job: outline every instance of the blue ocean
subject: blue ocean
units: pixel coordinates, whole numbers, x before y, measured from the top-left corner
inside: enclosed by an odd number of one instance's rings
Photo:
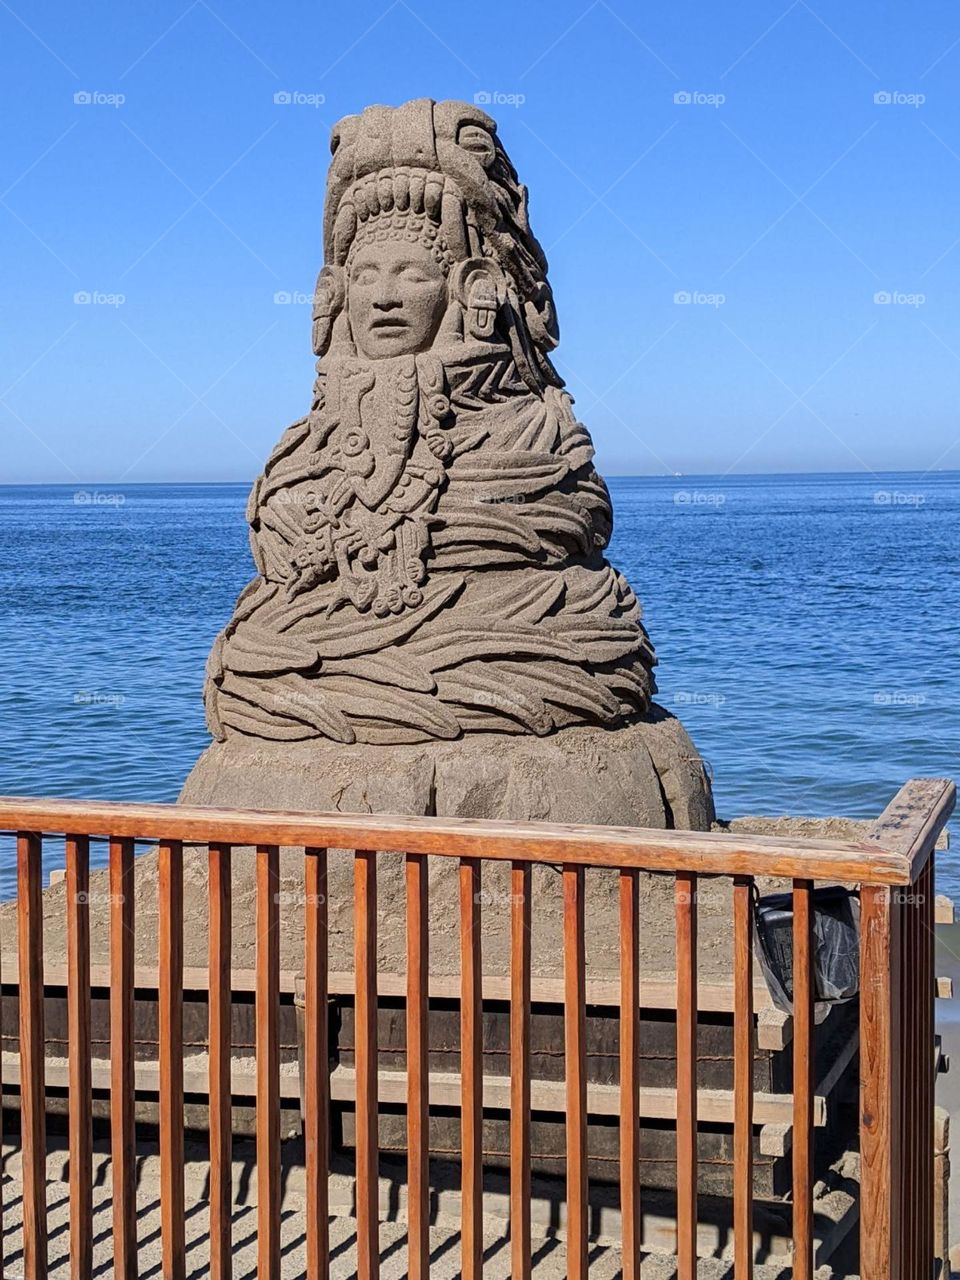
[[[960,764],[960,472],[920,474],[619,478],[610,482],[617,519],[610,558],[625,572],[644,604],[645,620],[659,654],[659,700],[682,718],[711,768],[719,814],[877,815],[903,781],[914,775],[957,775]],[[207,650],[252,572],[244,518],[247,488],[240,485],[134,485],[118,487],[0,486],[0,558],[6,590],[0,618],[0,793],[171,802],[207,740],[201,696]],[[948,852],[938,862],[940,887],[960,893],[960,862]],[[13,895],[12,845],[0,842],[0,898]]]

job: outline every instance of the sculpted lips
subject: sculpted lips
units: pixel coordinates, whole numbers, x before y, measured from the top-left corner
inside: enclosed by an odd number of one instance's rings
[[[407,321],[399,316],[384,316],[373,319],[370,325],[370,329],[398,329],[407,327]]]

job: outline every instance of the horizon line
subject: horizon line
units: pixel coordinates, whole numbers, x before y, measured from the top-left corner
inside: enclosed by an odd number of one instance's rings
[[[926,469],[914,468],[850,469],[828,469],[744,472],[679,471],[675,472],[625,472],[608,470],[603,473],[605,478],[616,479],[670,480],[700,478],[722,481],[749,479],[825,476],[853,476],[874,477],[888,475],[934,476],[960,473],[960,467]],[[118,488],[188,486],[202,487],[221,486],[226,487],[253,484],[257,476],[248,478],[228,479],[159,479],[138,481],[95,479],[71,481],[29,480],[0,481],[0,489],[15,488],[58,488],[78,490],[87,487],[109,487]]]

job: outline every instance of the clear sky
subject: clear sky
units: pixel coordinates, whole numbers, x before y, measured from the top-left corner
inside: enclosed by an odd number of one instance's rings
[[[0,481],[101,482],[252,479],[281,430],[307,408],[312,377],[308,297],[320,264],[322,199],[331,124],[371,102],[488,95],[504,141],[531,193],[531,221],[549,256],[563,337],[556,359],[609,473],[960,468],[960,8],[943,0],[906,5],[865,0],[749,0],[648,5],[631,0],[353,0],[349,3],[158,0],[142,3],[0,0],[2,305],[0,360]]]

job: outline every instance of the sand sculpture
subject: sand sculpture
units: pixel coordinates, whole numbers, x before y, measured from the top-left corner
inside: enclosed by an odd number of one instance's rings
[[[248,514],[256,573],[211,653],[206,690],[207,719],[215,741],[190,778],[183,798],[201,802],[368,809],[706,826],[713,812],[702,764],[680,723],[653,703],[655,656],[630,584],[603,556],[613,528],[610,494],[594,466],[593,444],[549,358],[559,335],[544,253],[529,228],[527,195],[488,115],[473,105],[421,99],[397,108],[375,106],[341,121],[333,132],[324,224],[325,261],[316,286],[312,329],[318,368],[310,413],[285,432],[251,494]]]

